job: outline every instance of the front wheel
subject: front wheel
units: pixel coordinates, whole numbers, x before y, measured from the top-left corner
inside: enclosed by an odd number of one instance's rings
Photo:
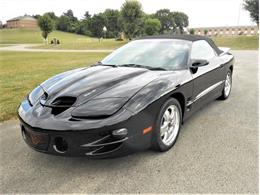
[[[231,70],[229,70],[226,76],[225,82],[224,83],[224,87],[222,92],[222,96],[221,94],[220,99],[224,100],[228,98],[230,94],[232,86],[232,74]]]
[[[182,116],[181,107],[179,103],[176,99],[172,98],[165,102],[161,108],[161,109],[156,122],[156,128],[153,137],[153,148],[159,151],[163,152],[169,150],[175,143],[178,137],[180,128],[181,126]]]

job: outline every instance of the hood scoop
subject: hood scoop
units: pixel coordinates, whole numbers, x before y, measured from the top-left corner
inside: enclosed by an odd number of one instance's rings
[[[64,96],[63,97],[59,97],[54,100],[51,104],[52,107],[70,107],[75,103],[77,99],[76,97]]]
[[[52,108],[51,112],[52,113],[50,114],[57,115],[63,112],[69,108],[75,103],[77,99],[76,97],[64,96],[63,97],[59,97],[54,100],[54,101],[48,106]]]

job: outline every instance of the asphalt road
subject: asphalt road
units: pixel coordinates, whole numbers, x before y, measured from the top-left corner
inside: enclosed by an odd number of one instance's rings
[[[10,121],[0,124],[0,144],[1,164],[0,193],[66,193],[125,193],[129,192],[136,193],[258,193],[258,51],[234,51],[236,62],[233,79],[233,88],[230,98],[226,101],[214,101],[196,114],[185,123],[175,147],[165,153],[159,153],[148,151],[116,159],[94,160],[83,158],[69,158],[59,157],[38,153],[32,150],[23,142],[17,121]]]

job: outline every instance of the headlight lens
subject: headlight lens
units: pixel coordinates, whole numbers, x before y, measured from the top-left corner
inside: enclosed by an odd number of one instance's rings
[[[123,106],[127,99],[123,98],[105,98],[103,99],[94,99],[80,106],[75,108],[72,112],[72,116],[76,117],[89,118],[93,118],[97,119],[100,118],[104,118],[110,116],[120,109]]]
[[[39,86],[37,87],[30,93],[28,97],[30,104],[34,105],[40,98],[44,93],[44,90]]]

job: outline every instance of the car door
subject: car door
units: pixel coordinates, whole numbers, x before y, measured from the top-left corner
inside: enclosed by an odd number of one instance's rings
[[[197,110],[199,108],[204,104],[215,98],[221,91],[223,87],[223,74],[222,67],[219,62],[219,58],[214,49],[204,40],[201,40],[193,42],[190,57],[191,61],[196,59],[205,60],[209,62],[207,66],[198,67],[196,71],[194,71],[192,75],[193,79],[193,94],[192,98],[188,104],[193,106],[193,110]]]

